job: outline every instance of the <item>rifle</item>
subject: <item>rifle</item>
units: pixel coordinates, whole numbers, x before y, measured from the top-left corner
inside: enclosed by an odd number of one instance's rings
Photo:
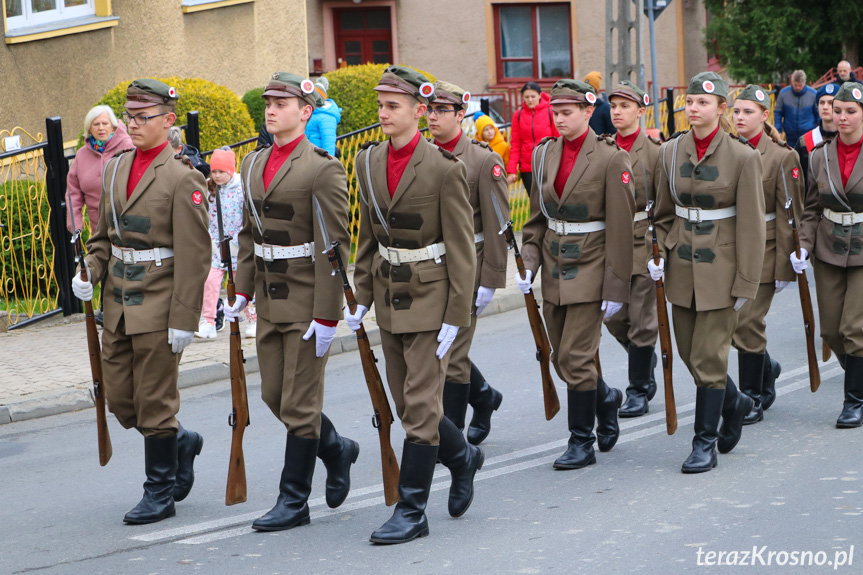
[[[227,421],[232,430],[232,436],[225,502],[228,506],[247,501],[247,487],[243,447],[243,438],[246,427],[250,425],[248,400],[244,366],[245,361],[243,351],[239,325],[239,321],[231,321],[230,326],[230,365],[232,409]],[[223,223],[220,194],[213,179],[208,179],[209,192],[215,195],[220,248],[222,265],[227,269],[227,286],[228,304],[233,306],[236,297],[230,249],[231,236],[225,236]]]
[[[107,424],[106,403],[103,385],[101,358],[101,349],[91,300],[84,302],[86,327],[91,371],[93,382],[93,395],[95,399],[99,461],[101,466],[106,466],[112,456],[112,444]],[[80,279],[84,281],[89,281],[89,268],[83,256],[83,250],[80,230],[76,230],[71,241],[74,247],[74,254],[75,262],[81,265]]]
[[[388,507],[394,504],[399,500],[398,490],[399,468],[390,440],[390,432],[394,419],[383,385],[382,380],[376,365],[377,360],[371,347],[364,326],[360,325],[356,335],[365,378],[371,399],[374,412],[372,424],[378,431],[380,445],[385,502]],[[324,252],[333,268],[333,276],[340,273],[347,305],[351,313],[355,312],[357,304],[345,270],[339,250],[340,242],[334,241],[330,244],[330,249]]]
[[[672,373],[673,355],[664,286],[662,277],[656,281],[657,312],[658,318],[660,345],[665,388],[665,404],[667,435],[675,434],[678,426],[674,394]],[[651,199],[647,204],[646,210],[648,215],[648,225],[652,235],[652,250],[655,265],[659,265],[660,259],[657,236],[655,228],[654,209],[654,203]]]
[[[812,393],[816,392],[820,385],[820,373],[815,348],[814,317],[808,281],[805,270],[798,274],[799,295],[804,322],[809,371],[810,389]],[[800,258],[800,241],[792,206],[792,199],[787,196],[785,207],[789,223],[792,229],[796,257]],[[830,358],[830,348],[823,342],[822,351],[825,362]]]

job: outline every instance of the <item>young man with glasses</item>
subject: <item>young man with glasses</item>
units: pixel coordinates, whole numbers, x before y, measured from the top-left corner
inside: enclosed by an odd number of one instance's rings
[[[495,196],[503,221],[509,220],[508,187],[503,159],[484,142],[480,143],[463,135],[461,125],[470,97],[470,93],[452,84],[436,81],[434,97],[427,110],[429,130],[435,138],[434,143],[465,163],[473,217],[477,262],[473,297],[475,301],[469,328],[460,330],[453,344],[443,394],[443,412],[461,431],[464,427],[468,402],[473,408],[473,416],[468,429],[468,441],[476,446],[489,435],[492,414],[501,404],[502,394],[490,386],[468,356],[475,330],[477,318],[491,301],[496,289],[506,287],[507,247],[504,236],[498,233],[501,227],[491,195]]]
[[[191,342],[200,317],[203,294],[202,287],[209,270],[211,248],[208,227],[206,183],[201,173],[175,158],[167,142],[168,131],[176,120],[175,107],[179,96],[173,88],[153,79],[135,80],[127,89],[124,119],[135,148],[121,152],[105,166],[98,226],[86,245],[88,254],[84,261],[90,281],[83,282],[77,274],[73,281],[73,291],[80,300],[91,300],[93,283],[106,276],[102,297],[104,304],[104,327],[102,337],[102,366],[108,407],[124,428],[135,428],[145,437],[145,479],[143,500],[123,518],[127,524],[152,523],[175,515],[175,502],[186,498],[194,481],[193,462],[203,445],[203,437],[182,427],[175,417],[179,409],[178,366],[183,349]]]

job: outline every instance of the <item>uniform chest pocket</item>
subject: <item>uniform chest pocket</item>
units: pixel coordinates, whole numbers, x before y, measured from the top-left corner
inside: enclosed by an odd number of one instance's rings
[[[417,270],[418,276],[421,283],[428,283],[448,279],[448,271],[446,265],[436,265],[433,267],[427,267]]]
[[[414,196],[408,199],[408,204],[412,206],[419,206],[424,205],[431,204],[437,201],[438,196],[434,194],[430,195]]]
[[[170,198],[166,197],[162,198],[146,198],[146,205],[151,208],[163,208],[169,205]]]

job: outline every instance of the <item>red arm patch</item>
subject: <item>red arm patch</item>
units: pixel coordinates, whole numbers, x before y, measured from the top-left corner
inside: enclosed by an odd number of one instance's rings
[[[630,182],[631,178],[629,172],[625,171],[624,171],[621,176],[621,180],[623,184],[628,185]]]
[[[195,190],[192,194],[191,199],[192,199],[192,203],[196,206],[200,206],[203,200],[203,194],[199,191]]]

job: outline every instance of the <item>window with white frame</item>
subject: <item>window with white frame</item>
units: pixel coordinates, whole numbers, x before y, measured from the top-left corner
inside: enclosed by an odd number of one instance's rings
[[[5,0],[6,15],[6,29],[11,30],[39,26],[87,16],[92,16],[96,14],[94,0]]]

